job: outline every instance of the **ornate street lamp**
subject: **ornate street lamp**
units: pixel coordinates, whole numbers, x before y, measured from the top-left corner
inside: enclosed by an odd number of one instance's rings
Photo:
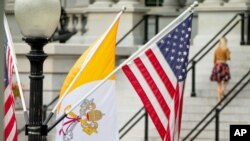
[[[42,125],[43,119],[42,120],[43,94],[43,63],[47,56],[43,50],[43,46],[48,43],[49,39],[55,31],[59,21],[61,8],[60,4],[60,0],[15,0],[15,17],[23,35],[23,40],[31,46],[31,51],[26,55],[29,60],[31,65],[30,76],[30,95],[29,118],[29,122],[26,126],[26,135],[28,135],[29,141],[42,141],[43,136],[47,136],[47,125]]]

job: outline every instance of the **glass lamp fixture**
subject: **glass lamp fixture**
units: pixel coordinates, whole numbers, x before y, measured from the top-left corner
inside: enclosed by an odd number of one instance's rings
[[[15,0],[15,16],[20,29],[21,29],[21,33],[23,34],[24,38],[43,38],[47,39],[51,37],[55,30],[58,25],[60,17],[61,8],[60,4],[60,0]]]

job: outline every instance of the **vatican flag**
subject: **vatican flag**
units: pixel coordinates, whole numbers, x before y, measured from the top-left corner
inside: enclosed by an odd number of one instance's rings
[[[115,89],[115,76],[112,76],[99,87],[90,95],[82,101],[80,105],[67,115],[57,126],[56,137],[57,141],[118,141],[119,139],[116,121]],[[69,109],[80,99],[87,93],[92,89],[110,73],[115,67],[115,53],[116,39],[117,31],[121,13],[119,13],[109,29],[105,32],[103,36],[87,49],[81,57],[77,61],[72,68],[66,78],[60,92],[60,97],[64,97],[59,107],[58,108],[57,117],[59,117],[65,113]]]

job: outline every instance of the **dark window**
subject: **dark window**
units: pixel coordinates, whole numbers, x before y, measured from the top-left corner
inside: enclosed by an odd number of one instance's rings
[[[145,0],[145,5],[148,6],[162,6],[164,0]]]

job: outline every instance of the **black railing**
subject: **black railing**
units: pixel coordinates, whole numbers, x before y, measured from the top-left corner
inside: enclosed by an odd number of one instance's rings
[[[244,19],[245,15],[246,14],[242,13],[240,15],[242,20],[241,23],[241,40],[240,44],[243,45],[245,45],[246,44],[244,34],[245,36],[245,17]]]
[[[250,13],[248,12],[244,12],[246,13],[241,13],[240,15],[242,19],[241,26],[241,45],[250,45]]]
[[[144,107],[142,107],[139,111],[134,114],[134,116],[133,116],[124,124],[119,131],[119,132],[121,135],[120,134],[120,139],[121,139],[135,126],[145,115],[146,114],[144,110]],[[145,137],[146,139],[148,135],[147,133],[149,132],[145,131]],[[145,123],[147,121],[146,117],[145,119]]]
[[[249,83],[250,79],[246,80],[246,79],[250,74],[250,69],[236,84],[233,88],[231,88],[227,94],[223,97],[221,101],[214,106],[201,120],[187,135],[183,138],[183,141],[190,140],[192,141],[193,140],[211,123],[218,115],[214,114],[211,118],[210,116],[220,107],[221,107],[219,111],[217,111],[217,114],[219,114],[234,98],[242,91],[245,86]],[[194,136],[190,138],[190,136],[197,130],[198,130]],[[220,137],[217,135],[219,130],[215,130],[216,132],[216,136]],[[219,124],[216,124],[216,127],[219,128]],[[245,83],[241,86],[240,86],[244,81],[246,81]],[[233,93],[237,88],[237,91],[233,94]],[[202,126],[203,122],[205,124]],[[218,119],[217,119],[218,121],[220,120]],[[208,120],[207,121],[207,122],[204,121]],[[200,128],[200,129],[197,128],[201,127]],[[230,95],[231,97],[229,98]],[[233,96],[231,96],[232,94]],[[224,103],[226,104],[223,104]],[[224,106],[221,106],[222,105]]]
[[[250,13],[247,13],[247,40],[246,44],[249,45],[250,45]],[[245,19],[244,17],[243,19]]]

